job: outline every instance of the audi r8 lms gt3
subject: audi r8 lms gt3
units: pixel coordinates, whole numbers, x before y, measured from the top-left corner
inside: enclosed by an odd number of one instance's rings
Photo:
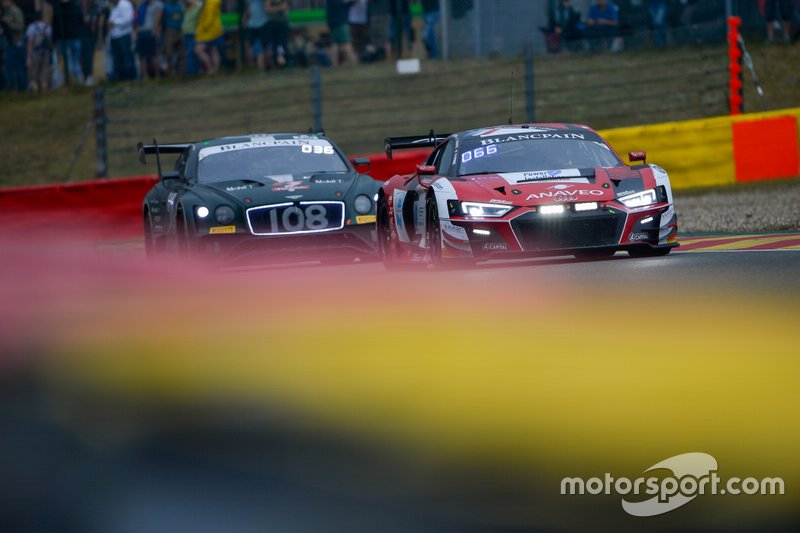
[[[240,261],[254,255],[271,254],[273,258],[296,260],[306,259],[333,260],[374,257],[375,198],[380,184],[368,176],[360,174],[337,146],[322,134],[295,134],[287,133],[238,136],[184,144],[148,145],[138,144],[140,159],[144,164],[146,154],[156,154],[160,179],[142,201],[146,251],[150,257],[164,253],[175,253],[225,261]],[[161,172],[161,157],[165,154],[178,154],[173,171]],[[356,165],[368,165],[368,160],[354,160]]]
[[[631,152],[629,158],[640,163],[627,167],[607,142],[588,126],[567,124],[522,124],[478,129],[449,135],[387,138],[385,147],[390,158],[393,149],[432,146],[436,148],[414,174],[395,176],[382,185],[378,198],[377,228],[379,253],[387,266],[418,262],[438,264],[450,260],[478,261],[521,255],[570,255],[599,259],[623,249],[633,256],[666,255],[677,243],[677,223],[668,173],[660,167],[645,163],[645,152]]]

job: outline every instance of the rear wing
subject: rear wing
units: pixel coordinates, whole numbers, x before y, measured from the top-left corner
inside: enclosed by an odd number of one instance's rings
[[[141,142],[137,143],[137,149],[139,160],[142,164],[147,164],[146,157],[147,154],[155,154],[158,170],[159,178],[163,178],[160,157],[161,154],[179,154],[192,145],[192,143],[169,144],[159,145],[154,137],[152,145],[146,145]]]
[[[427,136],[420,136],[391,137],[385,139],[385,151],[389,159],[391,159],[393,150],[398,149],[405,149],[429,147],[435,147],[444,142],[452,134],[435,134],[432,129]]]

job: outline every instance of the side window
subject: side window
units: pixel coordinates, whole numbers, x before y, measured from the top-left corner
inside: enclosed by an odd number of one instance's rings
[[[441,175],[450,175],[450,172],[453,166],[453,159],[456,143],[452,140],[439,152],[442,154],[440,160],[436,162],[437,172]]]
[[[441,157],[443,151],[443,147],[441,146],[434,150],[426,161],[424,165],[431,166],[436,166],[438,169],[438,164]]]
[[[179,172],[181,176],[185,176],[185,171],[188,159],[190,154],[191,148],[188,148],[182,152],[178,158],[173,169]]]

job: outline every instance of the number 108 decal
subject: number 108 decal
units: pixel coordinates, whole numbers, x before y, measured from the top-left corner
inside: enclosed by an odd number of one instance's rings
[[[283,204],[249,210],[248,215],[252,233],[258,235],[309,233],[338,230],[344,226],[344,208],[341,202],[315,202],[313,203]]]

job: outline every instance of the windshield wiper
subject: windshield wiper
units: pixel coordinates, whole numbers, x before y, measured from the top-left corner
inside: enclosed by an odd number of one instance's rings
[[[505,171],[477,171],[479,172],[474,172],[463,174],[459,174],[459,177],[470,176],[478,175],[491,174],[499,174],[507,172]]]

